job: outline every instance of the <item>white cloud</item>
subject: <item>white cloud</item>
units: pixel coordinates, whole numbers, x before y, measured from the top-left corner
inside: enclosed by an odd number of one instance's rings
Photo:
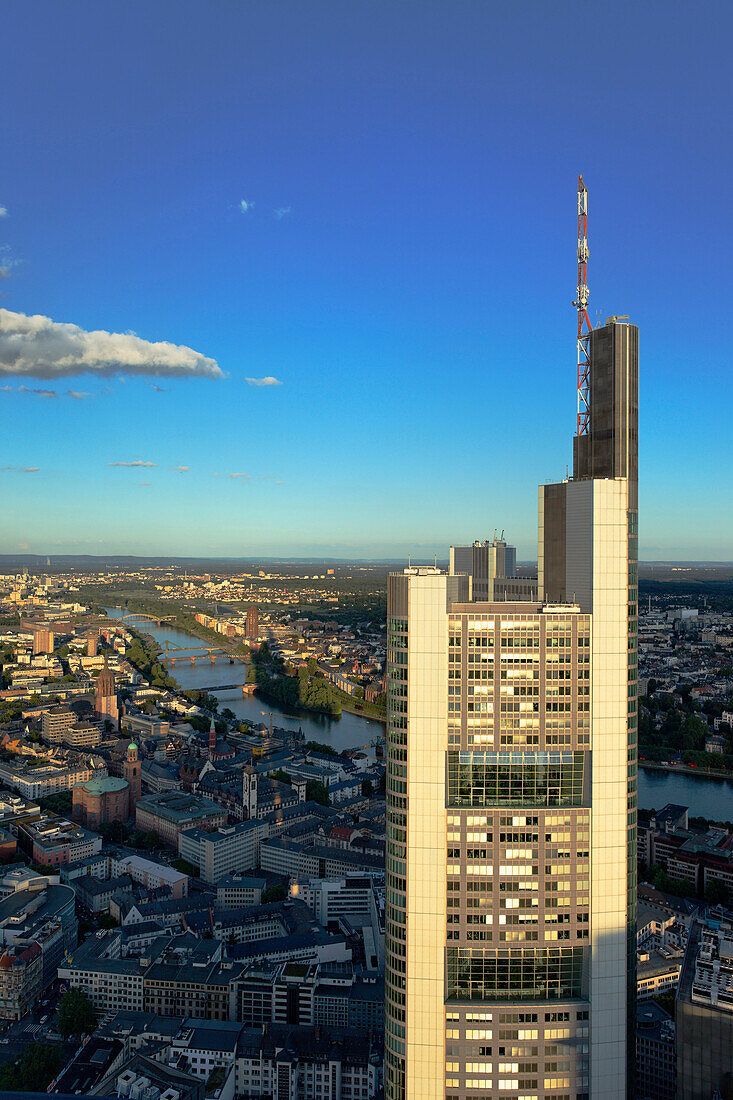
[[[291,206],[287,206],[285,207],[281,207],[274,210],[274,216],[277,220],[281,220],[287,216],[291,213]]]
[[[77,391],[68,389],[62,394],[55,390],[43,388],[33,388],[22,385],[15,387],[6,384],[0,387],[0,392],[13,393],[21,393],[48,399],[57,399],[63,396],[76,400],[82,400],[92,397],[91,393],[84,391]]]
[[[141,481],[140,480],[139,485],[144,486],[150,486],[151,484],[150,482],[146,481]]]
[[[0,218],[5,217],[9,214],[8,213],[7,209],[4,205],[0,205]]]
[[[114,467],[157,467],[157,463],[138,459],[133,461],[117,461],[108,463],[109,466]]]
[[[275,377],[270,376],[266,376],[262,378],[257,378],[247,377],[246,381],[249,385],[261,387],[276,386],[282,385],[283,383]]]
[[[239,209],[242,214],[246,214],[254,208],[254,202],[242,199],[239,204]]]
[[[120,373],[159,376],[197,376],[215,378],[224,377],[216,361],[185,346],[162,342],[150,342],[131,334],[110,333],[102,330],[88,332],[73,324],[56,322],[41,315],[30,316],[0,308],[0,375],[51,378],[89,373],[106,376]],[[0,255],[0,277],[2,277],[2,259]]]
[[[23,385],[18,387],[17,392],[24,393],[44,398],[58,399],[59,395],[57,391],[48,389],[36,388],[30,388]]]
[[[282,484],[282,482],[277,480],[275,475],[253,475],[240,472],[236,472],[226,475],[228,478],[250,480],[268,480],[273,481],[277,484]],[[219,476],[217,473],[213,476]]]
[[[10,465],[2,466],[2,471],[8,471],[26,473],[30,473],[39,472],[40,468],[35,466],[23,467],[18,467]]]
[[[189,465],[180,465],[172,468],[175,472],[189,472]]]

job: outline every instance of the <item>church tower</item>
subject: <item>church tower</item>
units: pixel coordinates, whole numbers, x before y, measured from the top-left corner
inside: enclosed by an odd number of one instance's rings
[[[127,781],[129,785],[129,816],[132,816],[137,802],[141,796],[141,763],[139,759],[139,753],[136,743],[131,741],[127,749],[126,759],[123,763],[123,776]]]
[[[251,820],[257,818],[258,788],[258,773],[254,767],[248,766],[243,769],[243,776],[242,797],[244,813],[244,820]]]
[[[117,728],[119,724],[119,712],[115,687],[114,674],[108,666],[107,652],[104,656],[104,664],[97,679],[95,691],[95,702],[94,707],[96,715],[103,718],[109,718],[113,724]]]

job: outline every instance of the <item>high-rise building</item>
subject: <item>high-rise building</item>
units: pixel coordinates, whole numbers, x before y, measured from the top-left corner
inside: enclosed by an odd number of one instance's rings
[[[33,655],[52,653],[54,646],[54,634],[52,629],[48,625],[34,627],[33,634]]]
[[[468,1100],[503,1097],[614,1100],[634,1095],[627,1078],[634,1063],[636,797],[637,459],[638,329],[615,318],[590,334],[589,415],[575,440],[573,478],[539,488],[538,598],[478,600],[454,558],[452,575],[435,568],[409,568],[388,578],[388,630],[386,1006],[386,1100]]]
[[[255,604],[247,608],[245,628],[245,635],[248,640],[257,640],[259,631],[258,620],[258,609]]]
[[[472,600],[494,601],[495,597],[494,587],[496,579],[514,578],[516,574],[516,548],[507,544],[502,535],[501,539],[494,536],[491,542],[487,540],[482,543],[478,539],[470,546],[451,546],[449,558],[451,574],[466,574],[470,579],[470,592]]]

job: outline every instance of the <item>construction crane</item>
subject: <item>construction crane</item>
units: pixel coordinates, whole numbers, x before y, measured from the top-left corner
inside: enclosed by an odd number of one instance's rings
[[[590,336],[592,330],[587,311],[589,295],[589,289],[587,283],[587,265],[589,253],[587,238],[587,190],[581,174],[578,179],[577,204],[578,233],[577,246],[578,273],[577,280],[577,297],[572,304],[577,310],[577,436],[588,434],[590,415]]]

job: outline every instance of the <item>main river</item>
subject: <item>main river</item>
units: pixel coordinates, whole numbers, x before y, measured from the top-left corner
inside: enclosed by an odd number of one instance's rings
[[[238,717],[257,723],[268,722],[272,710],[274,726],[296,730],[301,727],[307,738],[327,743],[339,750],[367,745],[373,740],[384,736],[384,726],[380,722],[344,711],[338,720],[306,714],[293,716],[274,705],[252,696],[243,697],[241,690],[215,692],[221,707],[229,707]],[[667,801],[688,806],[692,817],[699,815],[718,820],[733,820],[733,781],[707,779],[666,771],[646,770],[640,767],[638,777],[639,807],[645,809],[660,809]],[[193,666],[184,658],[177,662],[172,673],[183,689],[197,688],[244,681],[247,673],[243,665],[219,661],[213,666],[207,661],[199,661]],[[137,628],[151,635],[162,645],[165,641],[181,646],[203,646],[199,639],[182,631],[140,620]],[[107,608],[108,617],[118,619],[125,613],[120,608]]]
[[[330,744],[337,750],[367,746],[373,740],[384,737],[384,725],[378,721],[344,711],[338,720],[306,713],[294,715],[286,712],[273,703],[251,696],[243,696],[241,689],[215,692],[221,709],[227,707],[238,717],[256,723],[268,723],[271,711],[274,725],[284,729],[303,730],[306,739]],[[183,689],[198,689],[223,684],[244,683],[246,679],[246,667],[240,663],[230,664],[225,660],[219,660],[213,665],[207,660],[197,661],[193,667],[188,659],[189,655],[176,661],[175,668],[169,670]],[[170,644],[204,650],[207,645],[188,633],[142,619],[133,623],[140,631],[150,635],[161,645],[167,640]],[[110,619],[120,619],[126,612],[119,608],[106,608]]]

